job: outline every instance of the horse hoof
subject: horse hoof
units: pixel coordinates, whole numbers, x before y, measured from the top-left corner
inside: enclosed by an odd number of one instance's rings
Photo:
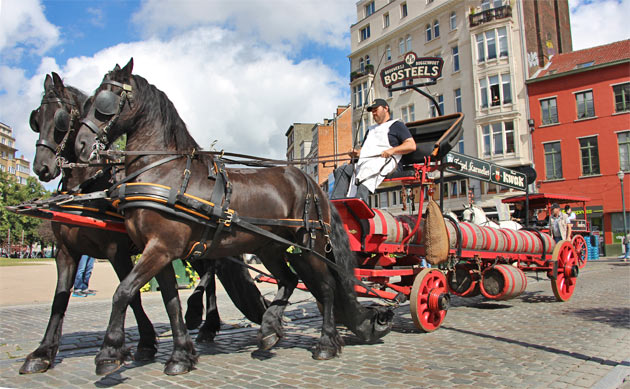
[[[269,350],[279,342],[280,338],[276,333],[272,333],[268,335],[263,337],[262,337],[259,343],[259,350],[263,351],[267,351]]]
[[[202,332],[200,331],[197,336],[196,339],[196,343],[203,344],[212,343],[216,335],[216,333],[212,332]]]
[[[115,372],[120,369],[123,365],[122,361],[116,360],[104,360],[96,363],[96,375],[102,376],[110,374]]]
[[[334,358],[338,356],[338,352],[335,350],[326,350],[318,348],[313,352],[312,358],[316,360],[328,360]]]
[[[28,374],[41,373],[46,372],[51,365],[49,361],[41,359],[30,359],[26,360],[19,370],[19,374]]]
[[[143,362],[152,361],[154,358],[157,351],[157,350],[153,348],[143,347],[138,347],[134,355],[134,360],[139,362]]]
[[[171,376],[185,374],[191,371],[193,369],[192,368],[189,364],[185,364],[180,362],[174,362],[172,361],[167,363],[165,366],[164,373],[167,375]]]
[[[193,330],[197,328],[201,325],[202,321],[202,315],[201,311],[192,311],[190,306],[187,312],[186,311],[185,320],[186,326],[188,330]]]

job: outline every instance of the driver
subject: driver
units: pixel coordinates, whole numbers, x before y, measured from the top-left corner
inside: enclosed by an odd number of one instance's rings
[[[384,99],[375,99],[372,105],[366,109],[371,113],[376,124],[369,127],[361,148],[351,150],[348,154],[352,157],[360,157],[356,165],[348,164],[341,167],[335,173],[335,185],[331,198],[350,197],[359,197],[366,201],[369,192],[373,193],[386,175],[396,169],[398,163],[404,154],[416,151],[416,144],[409,130],[403,122],[396,119],[392,119],[389,106]]]

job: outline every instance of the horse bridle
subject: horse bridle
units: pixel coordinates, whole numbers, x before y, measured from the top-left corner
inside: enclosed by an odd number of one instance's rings
[[[55,103],[57,103],[61,105],[55,112],[53,119],[55,132],[57,131],[65,133],[64,137],[60,143],[56,144],[45,139],[39,139],[36,143],[36,147],[46,147],[54,153],[57,166],[60,166],[67,161],[60,155],[64,150],[70,135],[74,130],[74,124],[80,114],[75,101],[59,97],[49,98],[44,97],[40,105]],[[34,126],[33,115],[40,110],[38,109],[31,112],[30,125],[33,131],[38,132],[40,131],[39,126]],[[70,112],[69,114],[64,104],[71,106]]]
[[[110,119],[100,127],[90,120],[84,118],[80,122],[86,126],[96,135],[96,141],[93,146],[93,150],[89,158],[90,161],[96,158],[98,161],[99,151],[105,150],[109,141],[108,136],[111,129],[115,124],[119,118],[122,111],[127,102],[132,109],[132,102],[133,98],[131,85],[111,80],[106,80],[100,85],[112,85],[118,87],[123,91],[118,95],[107,89],[101,90],[96,96],[94,102],[94,107],[99,114],[106,116],[110,116]]]

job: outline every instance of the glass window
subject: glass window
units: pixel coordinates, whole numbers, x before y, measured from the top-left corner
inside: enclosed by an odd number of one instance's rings
[[[365,62],[363,57],[362,56],[359,60],[359,69],[362,74],[365,70]]]
[[[492,106],[496,106],[500,105],[500,101],[499,80],[499,76],[497,75],[489,77],[490,90],[491,96],[491,104]]]
[[[489,31],[488,30],[485,34],[487,50],[487,59],[495,59],[496,57],[495,31],[493,30]]]
[[[485,125],[482,127],[483,145],[483,155],[486,156],[490,156],[491,150],[490,126],[491,125]]]
[[[426,40],[427,42],[431,40],[432,38],[432,28],[430,24],[428,24],[425,26],[426,32]]]
[[[366,55],[365,58],[366,67],[368,64],[369,66],[371,62],[370,61],[370,56],[368,55]]]
[[[453,65],[453,72],[456,72],[460,70],[459,59],[458,46],[454,46],[453,48],[452,46]]]
[[[460,90],[459,88],[454,90],[455,110],[455,112],[462,112],[462,105],[461,92],[461,88]]]
[[[400,5],[401,13],[401,18],[403,18],[407,16],[408,15],[407,4],[406,2]]]
[[[586,118],[594,116],[594,112],[593,95],[592,91],[588,91],[576,94],[577,114],[578,119]]]
[[[373,2],[371,2],[366,5],[365,6],[365,17],[367,17],[371,15],[375,12],[375,3]]]
[[[514,127],[514,123],[511,121],[506,121],[505,123],[504,121],[505,139],[505,147],[506,145],[505,152],[508,153],[514,153],[515,151],[515,144]]]
[[[484,38],[483,34],[477,34],[476,38],[477,44],[477,52],[478,62],[484,62],[485,60],[485,47]]]
[[[386,60],[391,60],[391,48],[392,47],[388,46],[386,48]]]
[[[415,107],[413,104],[408,107],[410,121],[415,121]]]
[[[400,38],[399,41],[399,49],[400,55],[404,55],[405,53],[405,43],[403,38]]]
[[[493,150],[493,154],[503,154],[504,147],[503,146],[502,122],[492,123],[492,134]]]
[[[385,13],[383,16],[383,28],[386,28],[390,26],[390,22],[389,13]]]
[[[370,36],[370,27],[368,24],[367,26],[360,30],[360,41],[363,41],[369,38]]]
[[[505,104],[510,104],[512,103],[511,92],[511,88],[510,75],[508,74],[503,74],[501,75],[502,87],[502,103]]]
[[[488,106],[488,97],[487,86],[487,82],[486,78],[482,78],[480,81],[481,102],[481,107],[483,108],[487,108]]]
[[[540,101],[542,117],[542,124],[544,125],[558,123],[558,118],[557,105],[556,98],[552,98],[546,99]]]
[[[626,83],[622,84],[613,86],[614,95],[615,97],[615,112],[623,112],[630,111],[630,83]]]
[[[484,156],[498,155],[499,156],[506,154],[515,152],[515,139],[514,124],[511,120],[504,122],[497,122],[482,126],[482,144],[483,148],[482,152]]]
[[[624,131],[626,132],[621,132],[617,134],[618,138],[619,154],[620,166],[620,170],[625,171],[630,171],[630,131]]]
[[[481,3],[481,7],[482,11],[489,10],[490,8],[490,0],[482,0]]]
[[[436,20],[433,22],[434,38],[438,38],[440,34],[439,29],[439,22],[440,21]]]
[[[458,141],[457,148],[458,152],[464,154],[465,152],[464,141],[463,137]]]
[[[401,110],[401,117],[404,123],[409,122],[408,113],[407,107],[402,107]]]
[[[444,109],[444,99],[443,95],[440,94],[437,99],[439,108],[442,116],[445,112]]]
[[[508,48],[507,31],[505,27],[502,27],[497,30],[498,31],[499,43],[499,53],[500,57],[507,57],[508,55]]]
[[[580,139],[580,146],[582,165],[582,173],[584,176],[600,174],[599,162],[598,153],[598,147],[597,136],[593,137],[584,138]]]
[[[450,17],[450,28],[451,30],[455,30],[457,26],[457,21],[456,12],[451,12]]]
[[[412,50],[412,39],[411,35],[408,35],[406,38],[406,52],[411,52]]]
[[[388,206],[388,193],[386,192],[382,192],[380,193],[379,194],[379,208],[387,208]]]

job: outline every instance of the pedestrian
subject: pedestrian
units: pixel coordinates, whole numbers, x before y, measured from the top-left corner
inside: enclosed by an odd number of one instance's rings
[[[571,206],[567,204],[564,209],[565,213],[566,214],[568,215],[568,219],[570,223],[574,223],[576,219],[576,215],[575,212],[572,211]]]
[[[334,171],[335,179],[335,185],[333,189],[331,198],[356,197],[362,198],[366,203],[370,192],[374,193],[376,188],[388,174],[396,169],[403,155],[416,151],[416,143],[406,125],[400,120],[392,119],[389,104],[383,99],[375,99],[372,105],[368,107],[367,111],[372,113],[375,125],[370,126],[360,149],[352,149],[348,154],[353,158],[359,157],[357,164],[346,164]]]
[[[74,297],[86,297],[89,295],[95,295],[95,291],[88,289],[89,281],[92,274],[93,267],[94,263],[94,258],[87,255],[82,255],[78,264],[75,278],[73,294],[71,295]]]
[[[516,222],[522,224],[525,222],[525,218],[526,214],[524,205],[525,204],[521,201],[515,203],[515,209],[511,218],[511,220]]]
[[[570,239],[571,235],[571,224],[568,220],[568,215],[561,212],[560,207],[558,203],[553,203],[551,209],[551,214],[549,218],[549,230],[556,243],[562,240],[566,240]]]
[[[627,232],[625,236],[624,237],[623,242],[625,249],[625,254],[623,258],[623,261],[626,262],[630,260],[630,232]]]

